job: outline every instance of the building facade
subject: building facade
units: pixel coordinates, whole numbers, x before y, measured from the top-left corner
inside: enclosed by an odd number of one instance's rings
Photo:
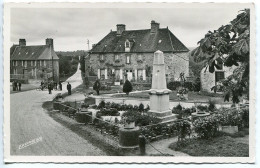
[[[53,39],[48,38],[45,45],[29,46],[26,45],[26,40],[24,39],[20,39],[19,41],[19,45],[13,45],[10,50],[10,56],[11,54],[10,63],[10,67],[11,79],[24,79],[47,80],[52,80],[59,81],[59,59],[54,50],[53,41]],[[53,77],[54,74],[54,79]]]
[[[238,67],[234,65],[230,67],[224,66],[223,61],[220,59],[217,60],[215,60],[216,64],[221,68],[219,69],[218,70],[215,66],[215,70],[213,73],[209,72],[208,68],[207,66],[202,69],[200,75],[201,85],[201,89],[202,91],[211,92],[215,92],[211,88],[217,85],[219,81],[223,80],[224,79],[233,74],[233,71]]]
[[[127,79],[131,81],[151,81],[152,74],[153,56],[157,50],[164,52],[164,57],[166,65],[166,75],[168,79],[178,80],[180,73],[184,73],[186,77],[189,76],[189,64],[188,49],[182,42],[178,40],[168,28],[160,28],[158,23],[152,20],[150,29],[138,30],[126,30],[125,24],[117,24],[117,31],[112,31],[96,44],[92,47],[86,60],[86,75],[95,76],[102,80],[108,80],[115,79],[115,81],[124,81]]]

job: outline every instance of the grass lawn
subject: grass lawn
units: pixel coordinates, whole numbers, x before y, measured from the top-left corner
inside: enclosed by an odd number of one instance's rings
[[[222,135],[211,140],[193,139],[189,140],[188,139],[186,144],[185,145],[181,145],[181,147],[177,145],[177,142],[171,144],[169,147],[170,148],[176,151],[180,151],[188,154],[192,156],[209,156],[230,157],[248,157],[249,155],[249,147],[248,143],[241,143],[239,136],[240,137],[247,133],[241,133],[241,132],[237,134],[232,136],[232,137],[225,134],[222,134]],[[247,136],[243,138],[247,139],[249,137]]]
[[[203,93],[194,92],[190,92],[188,93],[189,99],[188,101],[195,101],[200,100],[202,102],[208,102],[210,98],[212,100],[213,100],[217,103],[224,103],[224,100],[222,96],[223,95],[211,93],[207,93],[201,92]],[[147,91],[145,91],[141,93],[130,93],[129,96],[128,96],[124,94],[116,95],[111,96],[113,97],[131,97],[136,98],[149,99],[149,92]],[[170,100],[178,100],[177,93],[176,91],[172,91],[169,96]]]

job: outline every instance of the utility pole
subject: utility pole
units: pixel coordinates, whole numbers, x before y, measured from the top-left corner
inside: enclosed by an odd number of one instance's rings
[[[88,49],[89,51],[89,40],[87,38]]]

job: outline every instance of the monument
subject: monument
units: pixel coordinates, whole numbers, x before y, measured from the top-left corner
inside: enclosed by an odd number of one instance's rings
[[[176,115],[171,113],[173,112],[169,108],[169,93],[171,92],[168,88],[167,90],[166,81],[165,70],[164,57],[163,52],[158,50],[154,54],[153,66],[152,87],[149,94],[150,94],[150,110],[148,113],[160,119],[162,123],[167,123],[176,120]]]

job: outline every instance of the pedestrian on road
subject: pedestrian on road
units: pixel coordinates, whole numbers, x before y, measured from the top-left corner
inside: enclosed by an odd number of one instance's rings
[[[71,95],[71,84],[68,82],[67,86],[68,94],[69,95]]]
[[[48,83],[48,88],[49,94],[52,94],[52,87],[51,83]]]
[[[15,81],[12,82],[13,91],[15,91],[15,83],[14,85]]]
[[[41,88],[42,92],[44,88],[44,83],[45,82],[41,81]]]
[[[14,81],[15,91],[19,90],[17,88],[17,81]]]
[[[21,84],[22,86],[21,82],[18,82],[19,91],[21,91]]]
[[[101,85],[99,79],[97,79],[94,84],[93,88],[97,93],[97,95],[99,95],[99,91],[101,87]]]
[[[59,88],[62,92],[62,84],[59,80]]]

